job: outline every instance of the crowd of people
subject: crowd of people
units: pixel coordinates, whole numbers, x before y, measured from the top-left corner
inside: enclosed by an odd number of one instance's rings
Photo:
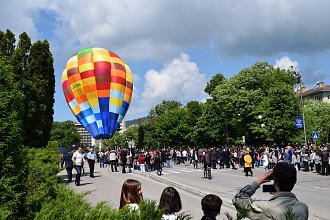
[[[132,169],[144,172],[150,172],[154,171],[161,176],[163,167],[169,168],[178,164],[193,165],[195,169],[203,168],[206,162],[212,169],[224,169],[228,168],[237,169],[241,167],[245,169],[246,175],[250,174],[253,175],[252,169],[256,167],[261,167],[265,170],[271,169],[279,162],[283,162],[293,164],[297,170],[301,170],[305,172],[314,171],[322,175],[329,175],[329,153],[330,149],[329,145],[323,145],[316,147],[314,145],[302,146],[287,146],[283,147],[275,146],[265,146],[258,147],[243,147],[239,146],[204,148],[179,148],[157,149],[143,149],[141,150],[124,147],[122,150],[105,148],[98,152],[97,157],[101,168],[107,166],[111,167],[111,172],[117,172],[120,165],[122,173],[126,173],[128,168],[129,173]]]
[[[90,177],[94,179],[94,167],[96,162],[99,162],[100,168],[108,167],[109,171],[117,172],[121,169],[122,173],[130,172],[134,169],[143,172],[155,172],[161,176],[163,167],[170,168],[179,164],[188,165],[192,165],[196,169],[210,168],[215,169],[226,169],[230,168],[234,169],[243,168],[246,176],[253,175],[252,169],[256,167],[261,167],[265,170],[258,179],[240,190],[233,200],[233,203],[238,211],[246,207],[250,210],[249,215],[252,219],[266,219],[268,215],[283,218],[284,209],[300,217],[297,219],[308,219],[308,207],[303,203],[299,202],[291,191],[296,183],[297,171],[309,172],[314,170],[321,175],[329,175],[329,145],[324,145],[317,147],[313,145],[306,146],[288,146],[282,147],[265,145],[260,147],[244,147],[234,146],[230,147],[198,148],[142,149],[124,148],[120,150],[113,148],[105,148],[96,153],[92,147],[84,151],[80,146],[76,150],[70,149],[62,156],[68,175],[68,182],[72,182],[72,170],[75,169],[77,173],[75,180],[75,184],[79,187],[81,173],[84,172],[84,162],[87,161],[90,169]],[[142,197],[142,192],[141,185],[138,181],[129,179],[123,184],[120,202],[120,208],[127,205],[132,210],[138,210],[138,205]],[[173,187],[169,187],[164,190],[160,200],[159,207],[165,209],[165,213],[162,219],[176,219],[174,214],[181,210],[182,204],[178,193]],[[209,195],[202,199],[201,203],[205,216],[201,219],[216,219],[216,215],[220,214],[220,209],[222,202],[219,196],[213,195]],[[274,176],[273,185],[275,186],[274,195],[270,200],[256,202],[250,198],[262,183],[269,182],[270,175]],[[209,208],[220,207],[212,210]],[[288,206],[291,210],[287,210]]]

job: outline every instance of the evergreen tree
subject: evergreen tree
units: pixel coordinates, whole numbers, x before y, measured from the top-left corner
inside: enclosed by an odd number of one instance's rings
[[[0,31],[0,51],[4,57],[10,57],[13,53],[15,49],[15,43],[16,41],[15,36],[11,31],[7,29],[6,32],[4,32]]]
[[[11,61],[14,69],[15,77],[15,81],[19,82],[20,86],[21,89],[24,90],[25,86],[26,77],[28,68],[28,60],[31,44],[31,40],[29,36],[24,32],[19,36],[19,42],[17,47],[13,53]]]
[[[23,96],[18,88],[18,84],[14,80],[13,70],[9,64],[8,59],[0,53],[0,95],[1,99],[0,106],[0,182],[0,207],[0,219],[15,219],[12,217],[16,215],[22,207],[21,205],[23,193],[23,181],[25,177],[24,163],[21,141],[21,118],[20,114],[22,106],[21,104]]]
[[[49,140],[53,121],[53,112],[54,114],[53,106],[54,104],[55,80],[52,55],[49,47],[49,43],[46,41],[38,41],[31,46],[28,61],[28,69],[24,86],[25,96],[25,110],[23,118],[24,142],[25,145],[31,147],[46,147]]]

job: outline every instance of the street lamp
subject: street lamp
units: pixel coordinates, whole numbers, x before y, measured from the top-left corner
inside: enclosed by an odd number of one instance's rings
[[[303,100],[302,95],[302,83],[301,76],[298,72],[294,71],[293,74],[296,78],[297,82],[296,80],[297,85],[299,82],[300,98],[301,105],[302,111],[302,116],[303,122],[304,136],[305,146],[307,146],[306,129],[305,125],[304,108]]]

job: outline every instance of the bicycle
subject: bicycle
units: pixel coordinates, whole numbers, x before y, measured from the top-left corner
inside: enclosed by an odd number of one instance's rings
[[[207,167],[204,167],[204,178],[207,179],[211,180],[212,179],[211,170],[211,166],[207,165]]]

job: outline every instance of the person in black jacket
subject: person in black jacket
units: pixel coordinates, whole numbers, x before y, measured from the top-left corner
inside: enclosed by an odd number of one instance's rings
[[[68,177],[67,183],[72,182],[72,174],[73,166],[72,155],[73,157],[72,149],[73,148],[69,147],[63,157],[64,159],[64,161],[67,173],[67,177]]]
[[[127,156],[127,149],[125,148],[124,147],[120,154],[120,158],[122,163],[122,173],[126,173]]]

